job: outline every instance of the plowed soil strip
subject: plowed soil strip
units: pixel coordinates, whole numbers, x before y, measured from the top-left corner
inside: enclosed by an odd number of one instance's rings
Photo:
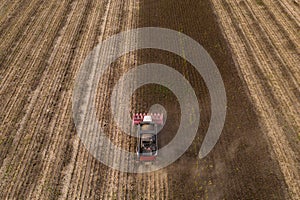
[[[140,26],[149,26],[170,28],[184,33],[196,40],[208,51],[218,66],[224,81],[228,98],[228,112],[225,127],[219,142],[209,156],[197,166],[193,155],[197,154],[197,146],[200,146],[205,130],[209,123],[209,117],[204,111],[204,117],[198,135],[199,139],[195,149],[191,149],[172,166],[166,168],[168,176],[172,198],[183,199],[204,198],[213,199],[266,198],[271,197],[271,193],[280,198],[286,197],[287,193],[283,189],[285,183],[277,180],[281,178],[280,168],[277,164],[277,158],[271,156],[273,151],[264,147],[270,140],[263,134],[267,129],[257,125],[260,118],[255,114],[256,109],[248,96],[248,87],[238,67],[234,65],[227,45],[219,28],[210,3],[189,0],[184,2],[172,1],[141,1],[141,8]],[[257,26],[259,19],[248,7],[247,1],[241,1],[237,14],[251,17],[251,21],[242,21],[244,25],[251,25],[251,30],[258,31],[262,38],[255,50],[259,50],[259,57],[266,65],[274,60],[277,67],[275,71],[271,73],[272,81],[269,85],[274,87],[263,88],[272,96],[289,96],[285,99],[278,99],[278,112],[283,114],[285,122],[289,120],[290,130],[295,133],[297,126],[292,126],[297,120],[297,105],[296,94],[287,90],[298,87],[296,76],[291,70],[295,70],[290,55],[280,56],[283,47],[273,43],[274,37],[270,39],[264,34],[270,26],[264,27]],[[174,56],[163,53],[159,55],[149,53],[141,56],[142,63],[146,62],[171,63],[179,68],[200,94],[199,101],[204,103],[204,110],[209,110],[204,90],[205,86],[189,64],[184,68],[181,61],[176,60]],[[271,177],[264,164],[274,166]],[[285,38],[295,46],[294,35]],[[293,118],[284,113],[288,109]],[[268,158],[268,163],[262,164],[262,160]],[[282,37],[287,36],[292,31],[287,31]],[[223,1],[219,1],[215,4],[222,6]],[[242,58],[247,62],[248,54]],[[282,69],[285,65],[290,65],[290,68]],[[258,182],[252,180],[253,178],[263,180]],[[284,143],[289,146],[285,137]],[[193,175],[200,173],[199,178]],[[231,20],[227,15],[224,19]],[[237,23],[244,18],[238,18]],[[234,1],[229,4],[234,4],[238,1]],[[216,171],[217,164],[220,168]],[[264,68],[261,72],[266,73]],[[257,156],[259,150],[261,154]],[[180,169],[184,165],[184,170]]]

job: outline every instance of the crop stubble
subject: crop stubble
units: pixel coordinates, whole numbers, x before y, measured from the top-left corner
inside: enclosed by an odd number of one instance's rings
[[[299,51],[299,11],[299,7],[288,1],[266,1],[262,4],[257,1],[234,1],[212,0],[212,5],[208,2],[189,1],[137,1],[133,0],[123,1],[84,1],[68,0],[60,1],[7,1],[1,6],[0,33],[1,37],[0,50],[1,103],[0,112],[1,129],[0,142],[0,194],[2,198],[57,199],[80,199],[170,199],[263,198],[267,199],[288,197],[296,198],[299,193],[295,187],[299,178],[299,170],[296,165],[299,154],[297,150],[297,131],[299,131],[299,100],[299,71],[297,67]],[[201,110],[201,124],[195,140],[187,152],[172,165],[157,172],[139,175],[122,173],[108,168],[92,157],[85,149],[76,136],[76,131],[71,117],[72,91],[75,77],[80,65],[93,47],[99,42],[112,35],[121,31],[143,26],[156,26],[174,29],[189,35],[205,47],[215,61],[223,77],[228,97],[228,113],[225,127],[219,142],[213,151],[204,160],[197,160],[198,150],[208,126],[210,114],[208,93],[200,75],[184,59],[167,52],[151,50],[145,50],[129,53],[117,60],[100,81],[97,99],[98,116],[108,135],[113,142],[123,148],[134,151],[135,140],[125,135],[113,124],[109,114],[109,100],[112,86],[122,74],[137,65],[150,62],[164,63],[175,68],[185,76],[196,90]],[[171,121],[179,122],[179,107],[174,96],[167,89],[154,85],[140,88],[132,98],[132,111],[147,110],[152,103],[160,102],[168,109],[168,122],[159,137],[162,145],[168,144],[176,131],[176,127],[169,126]],[[119,87],[119,93],[127,92]]]

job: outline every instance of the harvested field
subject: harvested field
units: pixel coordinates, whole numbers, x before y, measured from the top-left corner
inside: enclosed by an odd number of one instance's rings
[[[300,76],[299,65],[300,61],[299,54],[300,50],[299,45],[300,40],[299,35],[299,6],[296,2],[288,1],[234,1],[230,2],[222,1],[213,1],[213,3],[222,26],[224,35],[229,42],[237,65],[242,77],[243,77],[252,100],[260,117],[260,124],[268,138],[271,148],[285,178],[291,196],[295,199],[299,198],[300,191],[299,188],[300,179],[299,174],[299,126],[300,120],[299,115],[300,101],[299,84]]]
[[[0,199],[219,199],[299,199],[300,171],[299,167],[300,153],[299,147],[300,129],[300,81],[299,58],[300,5],[298,1],[254,0],[216,0],[204,1],[188,0],[184,1],[166,0],[124,0],[120,1],[68,0],[58,1],[52,0],[12,1],[4,0],[0,6]],[[197,41],[206,49],[217,65],[224,81],[227,97],[227,113],[225,125],[221,136],[216,146],[204,159],[198,159],[198,153],[209,124],[211,115],[209,94],[201,75],[197,73],[194,67],[183,58],[166,51],[151,49],[144,49],[128,53],[115,61],[100,80],[97,95],[97,116],[107,135],[114,144],[129,151],[135,152],[136,139],[128,136],[116,127],[110,114],[110,99],[113,87],[124,73],[138,65],[149,63],[161,63],[172,67],[184,75],[195,90],[201,110],[201,122],[195,139],[186,153],[170,166],[155,172],[140,174],[123,173],[105,166],[88,152],[78,137],[72,116],[72,97],[75,79],[81,65],[90,51],[100,42],[117,33],[139,27],[160,27],[172,29],[185,34]],[[168,113],[167,123],[159,135],[160,148],[172,140],[180,122],[180,108],[174,94],[166,88],[156,85],[148,85],[140,88],[133,94],[131,112],[147,111],[152,104],[159,103],[164,106]],[[120,88],[119,93],[125,93],[124,89]]]

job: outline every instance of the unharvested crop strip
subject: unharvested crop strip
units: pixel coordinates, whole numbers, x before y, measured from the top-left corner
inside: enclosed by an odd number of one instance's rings
[[[253,63],[253,59],[250,60],[246,59],[242,60],[242,56],[245,52],[245,47],[240,47],[238,48],[233,46],[233,50],[235,55],[237,55],[237,62],[239,63],[240,69],[246,81],[249,88],[250,93],[254,102],[257,107],[259,115],[263,117],[261,122],[267,129],[267,135],[273,148],[274,152],[278,159],[280,166],[285,177],[290,190],[290,195],[295,198],[297,193],[296,184],[297,186],[297,174],[294,173],[298,171],[294,167],[296,166],[294,161],[295,157],[292,150],[290,149],[282,130],[278,125],[277,119],[273,117],[274,113],[273,109],[268,102],[264,99],[265,95],[264,96],[265,91],[261,87],[261,83],[253,84],[253,80],[259,80],[253,71],[250,66],[257,66]],[[238,17],[239,12],[235,13],[233,9],[224,1],[219,1],[215,0],[217,1],[213,1],[218,14],[221,16],[226,17],[220,20],[221,23],[225,32],[226,37],[229,41],[232,46],[233,38],[241,40],[241,44],[245,44],[251,46],[247,39],[248,33],[244,33],[244,27],[242,27],[234,26],[240,24],[236,21],[235,17]],[[258,52],[249,49],[246,54],[253,52]],[[257,60],[256,55],[254,53],[254,60]],[[232,24],[235,30],[230,29]],[[258,61],[255,62],[258,62],[258,66],[261,66]],[[285,164],[287,163],[291,164],[288,166]],[[244,24],[249,26],[249,23]],[[223,19],[231,19],[229,20],[225,20]],[[235,42],[234,44],[240,44]],[[268,121],[264,120],[268,119]]]

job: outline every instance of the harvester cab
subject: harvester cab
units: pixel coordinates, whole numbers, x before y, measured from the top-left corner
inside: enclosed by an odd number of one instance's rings
[[[157,135],[158,131],[157,127],[163,125],[163,114],[152,113],[150,114],[143,114],[139,113],[141,114],[134,114],[133,117],[133,125],[137,127],[137,157],[138,161],[150,161],[150,162],[155,160],[158,154],[158,148]]]

